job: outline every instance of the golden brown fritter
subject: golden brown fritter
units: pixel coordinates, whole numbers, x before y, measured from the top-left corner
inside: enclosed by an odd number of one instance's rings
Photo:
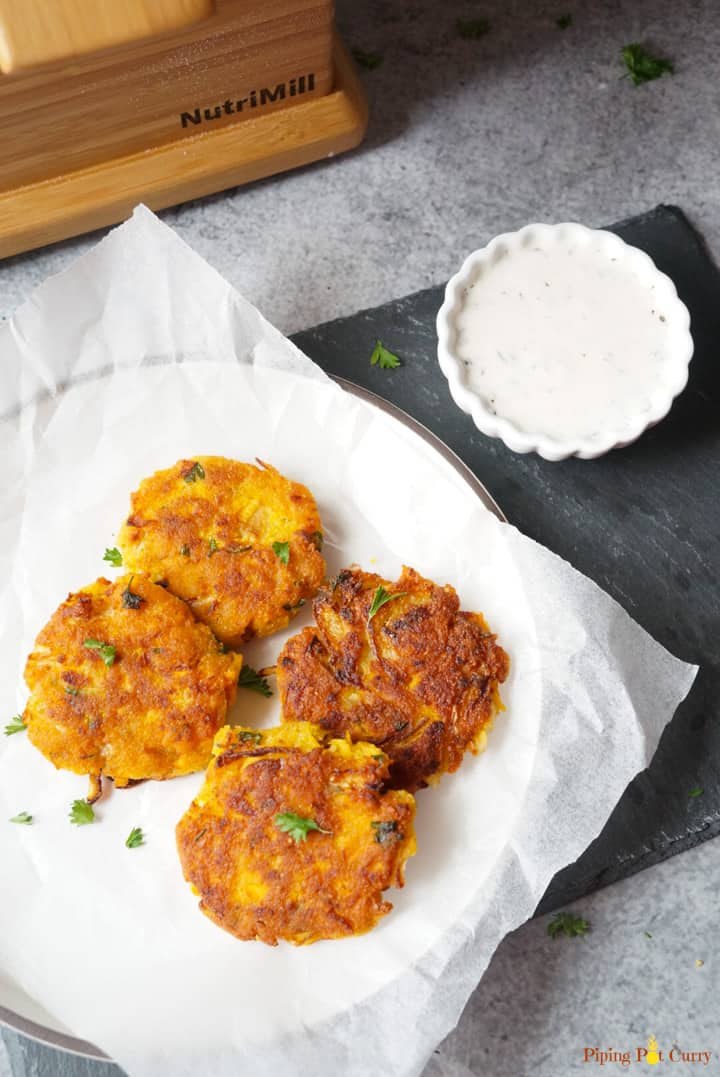
[[[203,456],[183,461],[144,480],[131,499],[131,512],[117,537],[127,569],[144,572],[154,581],[166,583],[170,591],[187,601],[198,619],[209,625],[217,637],[229,646],[238,646],[251,635],[266,635],[285,627],[303,602],[315,594],[324,574],[321,524],[314,498],[304,486],[289,480],[267,464],[257,466],[213,456]]]
[[[413,791],[458,768],[466,750],[481,751],[488,727],[501,705],[498,688],[508,674],[509,660],[480,613],[460,612],[457,594],[451,586],[440,587],[406,566],[396,584],[354,567],[340,573],[335,582],[319,594],[313,605],[317,628],[307,628],[289,640],[279,658],[276,671],[285,720],[308,720],[337,735],[375,743],[390,756],[392,785]],[[369,617],[373,606],[383,595],[382,589],[394,596]]]
[[[24,715],[30,740],[57,767],[94,776],[105,774],[120,784],[147,778],[163,779],[204,769],[211,755],[213,739],[235,697],[242,657],[225,652],[207,627],[196,622],[186,605],[161,587],[138,575],[123,577],[112,583],[103,578],[66,598],[41,631],[26,664],[25,677],[31,693]]]
[[[280,938],[299,945],[366,932],[393,907],[381,895],[389,886],[402,886],[405,861],[415,852],[413,796],[403,791],[382,792],[388,774],[386,757],[373,745],[336,739],[303,721],[261,731],[227,727],[218,732],[204,786],[176,827],[177,843],[184,874],[201,898],[200,907],[214,922],[241,939],[276,944]]]

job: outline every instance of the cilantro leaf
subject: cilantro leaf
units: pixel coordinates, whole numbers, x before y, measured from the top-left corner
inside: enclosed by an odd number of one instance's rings
[[[185,483],[190,484],[194,483],[199,479],[205,479],[206,475],[204,469],[200,463],[194,462],[188,471],[183,475]]]
[[[491,24],[489,20],[485,18],[458,18],[456,22],[457,31],[460,37],[467,40],[477,40],[485,36],[491,30]]]
[[[23,824],[27,825],[32,824],[33,820],[33,816],[24,810],[17,815],[9,819],[10,822],[18,824]]]
[[[260,744],[262,741],[262,734],[258,731],[253,731],[245,729],[240,730],[236,730],[236,736],[238,741],[242,743],[247,743],[251,742],[256,745]]]
[[[586,935],[591,926],[589,921],[581,917],[577,917],[569,912],[560,912],[555,914],[554,918],[547,926],[547,934],[553,938],[557,938],[564,934],[568,937],[582,936]]]
[[[569,28],[572,24],[573,20],[572,14],[563,14],[556,19],[556,26],[562,30]]]
[[[103,558],[103,560],[110,563],[115,567],[121,567],[123,562],[122,555],[119,549],[115,547],[116,548],[106,548]]]
[[[116,649],[113,645],[94,639],[87,639],[83,642],[85,647],[92,650],[97,650],[101,657],[104,664],[108,667],[112,666],[116,657]]]
[[[76,687],[70,684],[64,683],[63,685],[64,691],[67,695],[72,696],[76,696],[80,694],[80,690]]]
[[[403,839],[404,835],[398,828],[397,821],[371,821],[371,827],[375,830],[374,841],[382,845],[388,844],[393,841],[399,841]]]
[[[355,46],[352,50],[352,56],[358,64],[368,70],[374,70],[380,67],[383,63],[384,57],[379,54],[367,52]]]
[[[343,585],[353,574],[347,570],[341,570],[334,579],[330,581],[329,586],[330,590],[333,592],[338,588],[336,587]]]
[[[140,608],[145,599],[139,594],[132,592],[131,588],[132,580],[132,576],[130,582],[126,588],[121,594],[122,603],[123,607],[136,610]]]
[[[92,805],[85,800],[78,799],[73,802],[69,816],[71,823],[79,826],[89,824],[95,822],[95,814]]]
[[[292,812],[287,812],[276,815],[274,821],[276,826],[282,831],[289,834],[296,843],[307,840],[308,831],[317,831],[321,833],[328,834],[332,832],[324,830],[313,820],[308,818],[304,818]]]
[[[375,591],[370,609],[368,615],[368,623],[374,616],[382,606],[391,601],[405,596],[406,592],[391,593],[386,590],[381,584]]]
[[[21,714],[18,714],[11,719],[9,723],[5,725],[4,731],[6,736],[9,736],[27,729],[27,725],[25,723]]]
[[[622,58],[627,68],[629,76],[635,86],[657,79],[666,73],[674,74],[674,65],[670,60],[652,56],[640,43],[632,43],[623,47],[621,51]]]
[[[131,849],[139,846],[145,844],[143,832],[140,827],[133,827],[125,842],[125,846]]]
[[[704,789],[700,787],[696,787],[689,791],[688,796],[691,798],[695,798],[704,795]]]
[[[386,348],[378,338],[370,359],[370,365],[377,365],[382,369],[393,369],[398,367],[402,364],[400,358]]]
[[[276,555],[283,564],[288,565],[289,561],[289,542],[272,542],[272,549]]]
[[[251,666],[244,664],[241,669],[238,680],[238,686],[248,688],[266,697],[271,697],[273,693],[269,685],[267,680],[263,677]]]
[[[295,612],[301,608],[306,604],[306,600],[304,598],[300,598],[297,603],[293,604],[288,603],[284,604],[282,608],[286,611],[291,613]]]
[[[214,537],[210,537],[208,544],[208,557],[211,557],[219,549],[219,545]]]

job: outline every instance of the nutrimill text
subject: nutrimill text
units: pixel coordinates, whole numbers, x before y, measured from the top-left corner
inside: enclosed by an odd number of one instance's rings
[[[180,121],[183,129],[190,124],[197,125],[229,115],[238,114],[289,98],[295,97],[314,91],[315,73],[310,73],[277,84],[273,89],[265,87],[251,90],[247,96],[237,100],[226,99],[223,103],[203,108],[197,107],[190,111],[183,111],[180,115]]]

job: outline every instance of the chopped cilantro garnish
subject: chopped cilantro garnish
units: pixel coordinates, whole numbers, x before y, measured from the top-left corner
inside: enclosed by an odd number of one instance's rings
[[[289,547],[289,542],[272,542],[272,548],[277,557],[283,564],[288,565],[289,561],[290,548]]]
[[[353,57],[359,65],[369,70],[373,70],[382,65],[384,57],[379,54],[367,52],[355,46],[352,50]]]
[[[589,921],[581,917],[577,917],[569,912],[560,912],[555,914],[554,919],[547,925],[547,933],[551,938],[556,938],[563,934],[569,937],[582,936],[586,935],[591,926]]]
[[[69,816],[71,823],[78,826],[93,823],[95,820],[95,814],[92,805],[85,800],[78,799],[73,802]]]
[[[627,68],[629,76],[635,86],[657,79],[666,73],[673,74],[674,66],[670,60],[652,56],[640,43],[632,43],[622,47],[621,54]]]
[[[27,729],[27,726],[24,721],[22,715],[18,714],[11,719],[9,723],[5,725],[4,731],[6,736],[9,736]]]
[[[241,730],[237,730],[236,735],[239,742],[251,742],[257,745],[261,743],[262,739],[262,735],[259,731]]]
[[[313,819],[305,818],[291,812],[276,814],[274,821],[276,826],[282,831],[289,834],[296,843],[307,840],[308,831],[317,831],[326,834],[331,832],[327,830],[323,830]]]
[[[184,475],[184,481],[188,484],[194,483],[199,479],[205,479],[205,473],[204,469],[200,463],[194,462],[188,471]]]
[[[140,827],[133,827],[125,843],[126,847],[131,848],[135,848],[141,845],[145,844],[143,832]]]
[[[375,591],[370,609],[368,615],[368,623],[382,606],[391,601],[405,596],[406,592],[391,593],[386,590],[381,584]]]
[[[27,825],[32,824],[33,820],[33,816],[26,811],[24,811],[9,819],[10,822],[18,824],[22,824]]]
[[[110,563],[115,567],[121,567],[123,562],[121,551],[117,548],[106,548],[103,558],[103,560]]]
[[[400,832],[396,821],[372,821],[370,826],[375,830],[374,841],[380,844],[384,845],[394,841],[401,841],[404,835]]]
[[[304,598],[300,598],[295,604],[283,604],[283,609],[288,612],[292,613],[295,612],[301,608],[306,604],[306,600]]]
[[[377,340],[375,347],[371,355],[370,360],[370,365],[377,365],[382,369],[393,369],[398,367],[402,364],[400,358],[385,347],[380,340]]]
[[[238,680],[238,686],[248,688],[266,697],[270,697],[273,694],[266,679],[259,674],[254,668],[248,665],[243,665],[240,672]]]
[[[121,594],[123,608],[135,609],[139,609],[145,599],[140,595],[131,591],[132,577],[126,589]]]
[[[467,40],[476,40],[485,36],[491,30],[491,24],[489,20],[481,17],[482,18],[458,18],[456,22],[457,30],[460,37]]]
[[[116,649],[113,645],[94,639],[85,639],[84,646],[89,649],[98,651],[105,665],[109,667],[113,665],[116,657]]]

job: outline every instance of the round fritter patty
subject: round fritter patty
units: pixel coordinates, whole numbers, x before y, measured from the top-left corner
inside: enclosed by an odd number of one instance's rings
[[[404,863],[415,852],[413,796],[403,791],[382,792],[388,775],[387,758],[373,745],[335,739],[304,721],[261,731],[227,727],[218,732],[204,786],[176,827],[177,843],[184,874],[201,898],[200,908],[217,924],[243,940],[260,940],[274,946],[280,938],[299,945],[366,932],[393,907],[381,897],[386,887],[403,885]]]
[[[57,767],[97,777],[103,774],[122,784],[141,779],[163,779],[204,769],[210,759],[213,739],[235,697],[242,657],[225,652],[207,627],[196,622],[186,604],[159,586],[138,575],[123,577],[112,583],[103,578],[67,597],[39,634],[26,664],[25,677],[31,693],[24,715],[30,741]]]
[[[285,627],[304,602],[315,594],[324,575],[321,524],[314,498],[305,486],[287,479],[266,463],[257,466],[220,457],[204,456],[182,461],[144,480],[131,498],[131,511],[117,538],[127,569],[143,572],[189,603],[196,617],[208,625],[220,640],[234,648],[253,635],[264,636]]]
[[[460,612],[458,596],[451,586],[440,587],[406,566],[396,584],[354,567],[342,572],[328,589],[321,591],[313,605],[317,627],[305,629],[288,641],[278,660],[277,673],[284,719],[314,722],[335,735],[376,743],[390,756],[392,785],[413,791],[458,768],[466,750],[479,751],[485,745],[486,729],[501,706],[498,688],[508,674],[509,660],[480,613]]]

